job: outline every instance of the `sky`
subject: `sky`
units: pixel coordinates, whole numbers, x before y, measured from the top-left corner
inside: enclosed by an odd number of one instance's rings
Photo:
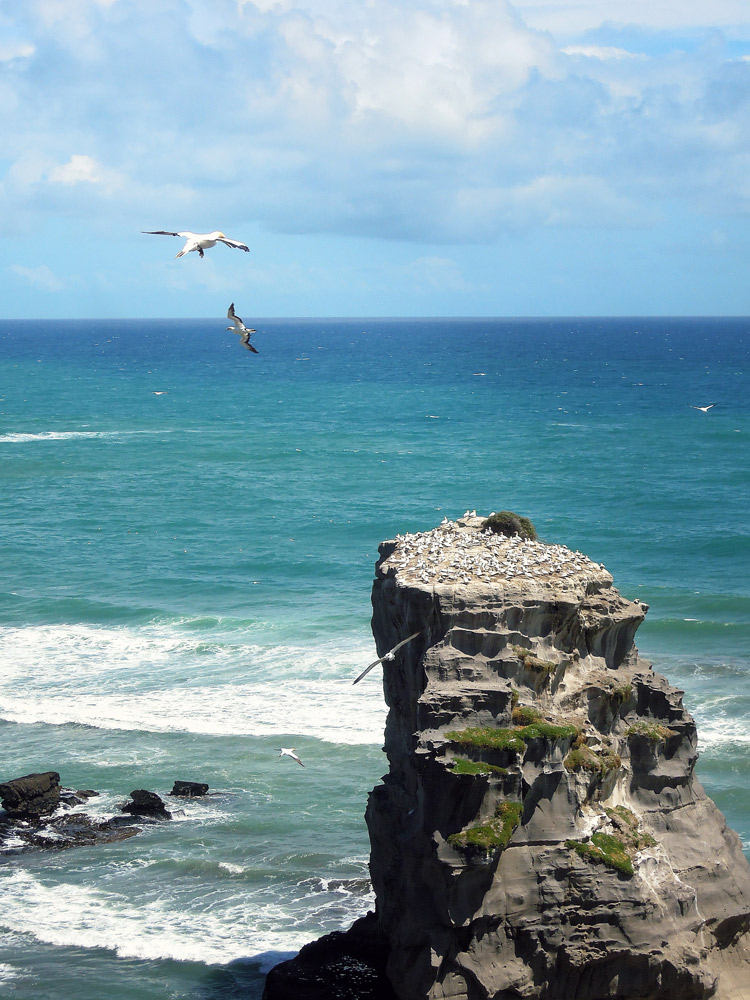
[[[231,300],[242,317],[427,316],[750,315],[750,0],[68,0],[0,0],[0,318],[223,317]],[[249,254],[222,245],[175,260],[181,240],[144,234],[147,230],[217,230],[250,246]]]

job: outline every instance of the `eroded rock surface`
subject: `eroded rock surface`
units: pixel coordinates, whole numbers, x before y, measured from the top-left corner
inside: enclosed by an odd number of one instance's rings
[[[426,532],[382,543],[373,591],[373,630],[383,667],[388,716],[384,743],[390,771],[370,795],[366,815],[371,841],[371,873],[377,900],[374,942],[398,1000],[750,1000],[750,869],[735,835],[695,778],[696,728],[677,691],[638,654],[633,638],[648,609],[621,596],[604,567],[561,546],[482,532],[482,518],[470,515]],[[312,981],[330,994],[359,1000],[356,990],[342,993],[342,972],[335,962],[319,963],[314,945],[268,977],[265,1000],[302,996]],[[346,933],[335,945],[346,953]]]
[[[414,631],[421,634],[382,663],[388,714],[385,739],[390,771],[370,795],[367,812],[378,923],[389,949],[387,974],[400,1000],[508,1000],[522,997],[543,1000],[705,1000],[750,999],[750,870],[737,838],[695,778],[696,729],[680,695],[642,659],[632,641],[648,607],[621,597],[604,567],[563,547],[482,533],[481,518],[468,516],[419,535],[404,535],[381,545],[373,593],[373,630],[381,657]]]

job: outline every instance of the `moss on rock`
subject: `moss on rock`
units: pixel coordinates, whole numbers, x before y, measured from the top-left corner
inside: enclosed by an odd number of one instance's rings
[[[452,846],[466,853],[482,853],[486,854],[499,849],[504,849],[509,842],[514,831],[520,823],[523,807],[521,802],[503,802],[498,804],[493,817],[488,823],[471,827],[449,836],[448,841]]]
[[[507,769],[499,766],[490,764],[483,762],[473,761],[466,758],[455,758],[452,762],[451,771],[456,774],[479,775],[496,775],[503,776],[509,773]]]
[[[625,735],[629,738],[636,736],[641,736],[655,743],[666,741],[670,737],[676,735],[675,731],[660,723],[640,720],[627,727]]]

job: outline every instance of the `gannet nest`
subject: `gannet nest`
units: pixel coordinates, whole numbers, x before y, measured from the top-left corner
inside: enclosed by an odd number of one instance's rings
[[[508,583],[532,580],[549,585],[569,584],[574,585],[585,584],[609,575],[601,564],[594,562],[580,552],[571,550],[563,545],[525,539],[518,536],[507,537],[480,528],[483,519],[467,512],[464,518],[452,522],[445,518],[439,526],[429,531],[396,535],[394,552],[382,563],[383,572],[394,571],[404,583],[456,585],[478,583]]]

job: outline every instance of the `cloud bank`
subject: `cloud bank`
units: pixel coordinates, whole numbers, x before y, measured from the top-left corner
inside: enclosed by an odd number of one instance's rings
[[[709,29],[704,3],[509,3],[504,0],[445,0],[295,3],[291,0],[28,0],[22,12],[4,13],[7,31],[0,57],[0,106],[8,123],[0,195],[4,231],[23,231],[39,212],[80,213],[96,225],[103,212],[139,213],[145,226],[213,225],[213,217],[253,220],[278,233],[329,233],[422,242],[487,242],[502,234],[537,227],[648,227],[665,199],[685,199],[692,209],[746,214],[750,205],[750,62],[732,48],[732,39],[749,35],[746,4],[727,0],[711,5]],[[563,20],[568,27],[561,41],[555,34]]]

